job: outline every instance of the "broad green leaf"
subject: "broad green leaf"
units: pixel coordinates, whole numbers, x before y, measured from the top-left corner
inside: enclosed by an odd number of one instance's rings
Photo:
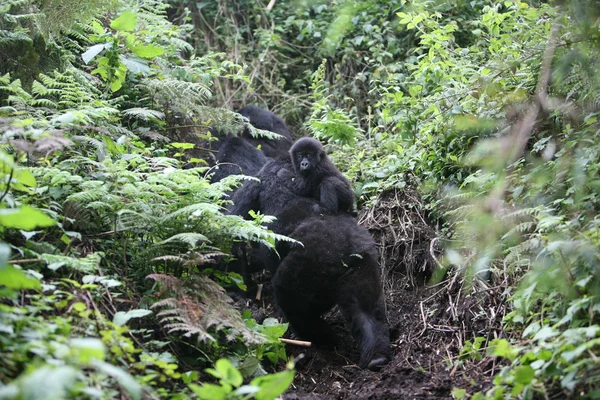
[[[517,350],[511,346],[509,342],[505,339],[497,339],[492,342],[490,346],[487,350],[487,354],[491,356],[496,356],[506,358],[513,361],[517,354]]]
[[[106,48],[105,44],[97,44],[90,47],[82,54],[82,58],[85,64],[87,64],[94,58],[99,54]]]
[[[263,321],[263,327],[260,332],[266,336],[271,340],[277,340],[286,332],[288,328],[288,324],[284,323],[285,324],[281,324],[274,318],[268,318]]]
[[[97,20],[94,20],[92,23],[93,32],[97,35],[101,35],[105,33],[104,28]]]
[[[132,52],[139,57],[147,59],[150,59],[163,54],[165,50],[162,48],[151,44],[147,45],[138,45],[131,47]]]
[[[39,290],[41,289],[41,285],[39,281],[22,270],[12,265],[7,265],[0,268],[0,286],[4,286],[10,289],[21,290],[32,289]]]
[[[46,366],[39,368],[19,380],[18,385],[21,391],[20,399],[26,399],[30,400],[39,399],[64,399],[69,398],[68,394],[69,390],[76,382],[78,371],[71,367],[67,366],[56,367]]]
[[[145,60],[135,57],[131,57],[119,56],[122,63],[126,66],[127,70],[134,74],[140,73],[144,75],[150,72],[150,68]]]
[[[250,357],[246,357],[240,364],[238,369],[243,376],[246,377],[252,376],[257,370],[258,369],[259,361],[257,357],[251,356]]]
[[[221,380],[221,383],[225,383],[231,385],[235,387],[239,387],[243,382],[243,378],[241,374],[231,363],[228,359],[222,358],[215,363],[215,369],[207,369],[206,371],[210,373]]]
[[[524,384],[522,385],[527,385],[531,384],[533,379],[535,375],[535,373],[534,369],[529,366],[519,366],[515,368],[514,372],[515,376],[515,380],[519,383]]]
[[[544,340],[553,337],[557,335],[557,333],[552,327],[546,326],[545,326],[538,331],[533,338],[535,340]]]
[[[25,186],[31,187],[35,187],[37,184],[37,182],[34,176],[30,170],[26,168],[19,168],[16,172],[15,170],[14,178],[20,183]]]
[[[113,321],[116,325],[121,326],[125,325],[130,319],[135,318],[140,318],[152,314],[152,310],[140,309],[134,309],[136,310],[131,310],[127,312],[123,312],[121,311],[117,312],[114,316]]]
[[[194,384],[190,384],[189,386],[192,391],[197,395],[200,400],[224,400],[227,396],[230,391],[223,387],[218,385],[212,384],[204,384],[201,386]]]
[[[92,338],[78,338],[74,339],[71,339],[69,344],[72,352],[78,358],[81,363],[86,364],[90,363],[93,360],[98,360],[102,361],[105,359],[106,351],[106,347],[100,339]]]
[[[47,227],[56,225],[56,221],[45,214],[41,211],[25,204],[19,208],[7,209],[0,209],[0,225],[9,228],[15,228],[29,231],[39,227]]]
[[[292,383],[294,378],[295,372],[292,370],[286,370],[278,373],[258,377],[252,380],[250,384],[251,385],[260,387],[261,390],[255,394],[255,400],[272,400],[284,393]]]
[[[111,23],[110,27],[118,31],[123,31],[128,32],[133,31],[137,23],[137,13],[128,10],[123,12],[120,16]]]

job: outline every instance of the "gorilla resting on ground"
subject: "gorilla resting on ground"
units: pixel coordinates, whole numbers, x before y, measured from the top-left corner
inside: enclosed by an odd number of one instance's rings
[[[304,244],[277,243],[277,250],[282,259],[265,247],[261,247],[255,254],[251,269],[256,270],[265,266],[274,271],[273,286],[277,301],[296,333],[301,337],[318,343],[329,342],[333,339],[330,328],[321,317],[337,303],[350,326],[361,353],[360,367],[374,368],[389,361],[391,352],[383,302],[376,247],[368,232],[357,224],[354,218],[348,215],[321,215],[324,211],[316,200],[296,195],[293,190],[293,182],[281,176],[281,172],[293,168],[289,158],[283,157],[267,163],[257,176],[262,182],[250,182],[235,193],[230,213],[246,217],[250,209],[278,217],[269,228],[278,233],[290,236]]]
[[[229,135],[220,140],[219,149],[216,159],[218,164],[211,178],[211,182],[217,182],[230,175],[241,174],[253,176],[257,174],[262,167],[267,163],[268,159],[261,151],[243,138]]]
[[[240,109],[238,113],[249,119],[250,124],[256,128],[276,133],[283,137],[277,140],[269,139],[262,137],[254,138],[246,128],[242,136],[252,143],[255,147],[260,145],[261,149],[266,156],[273,158],[285,154],[289,149],[293,141],[291,132],[282,118],[271,112],[256,106],[250,105]]]
[[[295,176],[282,172],[286,178],[294,180],[294,192],[302,196],[311,197],[319,201],[320,205],[335,213],[340,212],[354,213],[354,195],[349,182],[335,166],[328,157],[319,141],[305,136],[294,143],[290,150]]]

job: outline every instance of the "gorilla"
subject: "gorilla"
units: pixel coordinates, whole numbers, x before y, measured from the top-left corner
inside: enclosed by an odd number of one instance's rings
[[[376,368],[389,361],[391,354],[388,328],[386,324],[376,247],[368,231],[358,225],[352,216],[345,214],[332,215],[330,210],[321,207],[316,199],[296,195],[294,182],[286,177],[289,171],[293,171],[293,165],[289,157],[281,157],[266,164],[257,175],[261,182],[250,182],[235,193],[230,213],[245,217],[252,210],[277,217],[269,226],[274,232],[292,237],[302,243],[278,242],[276,246],[278,254],[261,245],[248,259],[250,270],[257,270],[265,267],[274,272],[273,285],[276,301],[299,337],[313,341],[318,344],[330,344],[334,339],[330,328],[321,317],[337,303],[350,327],[361,353],[359,365],[363,368]]]
[[[257,137],[253,137],[248,129],[245,129],[242,135],[245,138],[256,147],[260,145],[261,150],[267,157],[274,158],[285,154],[289,149],[293,141],[291,132],[282,118],[271,112],[256,106],[248,105],[240,109],[238,113],[247,118],[252,126],[256,128],[276,133],[282,136],[279,140],[275,140]]]
[[[298,195],[314,198],[318,200],[321,206],[334,213],[341,212],[354,214],[354,195],[349,182],[335,166],[328,157],[319,141],[307,136],[296,141],[290,149],[291,158],[295,174],[293,178],[289,173],[279,172],[295,181],[294,190]]]
[[[380,271],[377,259],[378,255],[375,243],[367,230],[359,225],[352,216],[340,214],[311,217],[303,221],[289,236],[299,241],[304,245],[293,245],[277,269],[272,282],[276,301],[286,317],[295,333],[301,338],[313,341],[317,344],[329,344],[335,339],[330,327],[321,317],[337,303],[348,325],[360,351],[359,367],[364,368],[375,369],[391,360],[391,350],[380,278]]]
[[[289,157],[284,156],[270,161],[256,174],[260,181],[248,181],[234,193],[232,200],[233,204],[229,209],[229,214],[238,215],[248,219],[250,210],[267,215],[276,216],[276,220],[268,224],[267,228],[276,233],[287,236],[306,218],[323,213],[329,213],[329,211],[321,207],[315,199],[298,196],[294,191],[294,182],[282,176],[281,171],[291,171],[293,167]],[[254,247],[251,258],[247,262],[247,272],[255,272],[265,269],[274,272],[280,261],[280,258],[284,257],[290,245],[288,242],[278,242],[276,246],[277,254],[263,245]]]
[[[268,159],[262,152],[244,139],[240,137],[230,135],[221,139],[219,145],[219,150],[216,159],[218,163],[214,173],[211,178],[211,182],[217,182],[230,175],[241,174],[253,176],[257,174],[262,167],[267,163]]]

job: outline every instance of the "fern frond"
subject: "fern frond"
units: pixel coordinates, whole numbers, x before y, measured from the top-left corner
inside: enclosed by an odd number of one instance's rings
[[[149,109],[149,108],[136,107],[132,108],[122,111],[125,115],[145,121],[160,120],[164,120],[164,113],[156,110]]]
[[[199,242],[210,242],[207,237],[199,233],[189,232],[184,233],[180,233],[172,236],[158,243],[158,245],[167,244],[167,243],[176,242],[187,244],[192,249],[196,247]]]
[[[187,280],[178,279],[168,275],[152,274],[147,277],[164,285],[174,296],[155,303],[152,308],[162,309],[157,315],[165,327],[170,333],[179,332],[188,337],[195,335],[201,342],[215,341],[215,333],[224,333],[227,340],[232,341],[241,339],[248,344],[262,344],[266,342],[266,338],[260,334],[252,331],[247,327],[238,311],[231,304],[231,300],[226,294],[223,288],[205,276],[200,275]]]
[[[48,269],[55,270],[61,267],[66,266],[77,271],[84,273],[92,273],[98,270],[101,260],[104,255],[103,253],[98,252],[96,253],[90,254],[83,258],[77,258],[53,254],[41,254],[40,258],[48,264]]]

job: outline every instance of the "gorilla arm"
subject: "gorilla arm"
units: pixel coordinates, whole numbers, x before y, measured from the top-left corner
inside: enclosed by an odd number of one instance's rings
[[[259,210],[259,198],[261,190],[261,183],[256,181],[251,181],[246,183],[234,193],[232,200],[233,204],[230,208],[228,214],[241,216],[246,219],[250,218],[248,214],[250,210]]]
[[[323,180],[319,188],[320,195],[319,198],[319,204],[335,213],[338,212],[354,213],[354,195],[348,183],[344,180],[335,175],[331,175]]]

